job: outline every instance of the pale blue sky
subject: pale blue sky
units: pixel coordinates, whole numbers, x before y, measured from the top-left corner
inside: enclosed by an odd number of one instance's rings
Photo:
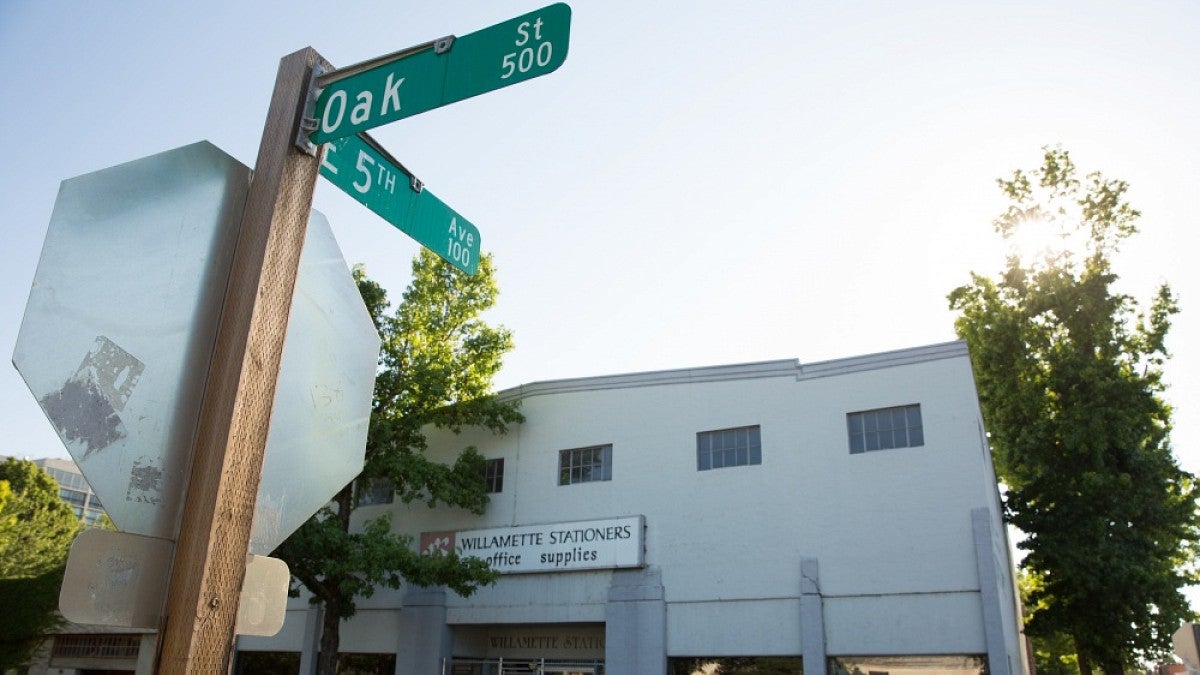
[[[484,250],[494,253],[502,296],[490,318],[515,330],[517,348],[496,382],[501,387],[555,378],[787,358],[810,362],[954,339],[945,296],[973,270],[990,274],[999,269],[1001,245],[989,226],[1004,204],[993,179],[1038,163],[1042,145],[1063,143],[1081,168],[1128,180],[1143,230],[1117,262],[1129,291],[1144,299],[1158,281],[1170,281],[1184,304],[1170,342],[1176,357],[1166,366],[1176,413],[1175,446],[1185,468],[1200,473],[1200,278],[1190,261],[1200,203],[1200,5],[1193,2],[877,2],[648,3],[578,0],[573,6],[570,54],[559,72],[406,120],[371,132],[439,196],[480,228]],[[10,356],[60,180],[206,138],[246,164],[253,162],[279,58],[308,45],[343,66],[451,33],[464,34],[540,7],[530,2],[80,2],[0,0],[0,56],[7,157],[0,195],[6,215],[0,252],[0,350]],[[321,180],[314,205],[328,216],[349,263],[359,262],[398,299],[418,245]],[[53,456],[65,453],[14,369],[0,369],[1,454]]]

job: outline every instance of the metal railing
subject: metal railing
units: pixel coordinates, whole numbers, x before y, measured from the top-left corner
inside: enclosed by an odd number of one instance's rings
[[[566,660],[515,658],[497,658],[489,659],[467,658],[443,658],[441,675],[604,675],[604,660],[570,661]]]
[[[54,639],[51,657],[68,658],[127,659],[137,659],[140,643],[140,635],[57,635]]]

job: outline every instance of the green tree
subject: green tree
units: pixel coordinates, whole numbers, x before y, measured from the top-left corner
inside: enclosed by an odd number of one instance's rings
[[[1078,662],[1070,636],[1057,631],[1054,635],[1042,636],[1029,636],[1037,675],[1071,675],[1078,672]],[[1044,607],[1044,603],[1035,599],[1035,591],[1039,594],[1044,585],[1042,580],[1022,569],[1017,575],[1018,586],[1024,609],[1024,618],[1028,619],[1032,612]]]
[[[1197,581],[1195,566],[1199,528],[1194,477],[1179,468],[1170,447],[1171,410],[1162,397],[1167,332],[1178,307],[1167,284],[1160,285],[1147,307],[1114,289],[1113,258],[1122,240],[1136,233],[1139,214],[1125,199],[1129,184],[1092,173],[1081,180],[1067,151],[1046,147],[1041,167],[997,181],[1011,203],[993,226],[1008,241],[1023,241],[1030,231],[1048,233],[1057,244],[1032,254],[1011,253],[997,279],[972,274],[971,282],[949,294],[950,307],[960,313],[955,330],[968,343],[999,478],[1006,484],[1006,517],[1025,533],[1023,569],[1038,581],[1030,593],[1027,632],[1037,638],[1070,637],[1081,673],[1118,673],[1132,662],[1169,655],[1171,634],[1192,615],[1180,589]]]
[[[0,614],[0,671],[25,664],[50,631],[59,625],[60,620],[57,614],[58,596],[69,545],[82,526],[70,508],[59,497],[59,487],[52,477],[31,462],[9,458],[0,464],[0,607],[6,608]]]
[[[317,672],[333,675],[339,643],[339,621],[354,615],[356,598],[370,596],[378,585],[397,589],[403,581],[420,586],[444,585],[465,597],[496,578],[495,572],[477,558],[418,555],[410,537],[394,533],[388,515],[351,527],[355,485],[389,484],[403,502],[422,501],[432,508],[442,506],[482,513],[488,502],[483,479],[484,458],[472,448],[464,448],[452,466],[428,460],[422,429],[429,425],[457,431],[466,426],[482,426],[500,434],[521,417],[514,403],[498,401],[491,392],[491,380],[500,368],[502,356],[513,347],[509,331],[487,325],[479,316],[495,303],[497,292],[490,256],[482,257],[476,276],[466,276],[424,249],[412,264],[412,281],[395,313],[390,315],[386,292],[357,269],[354,278],[381,337],[380,371],[377,375],[363,471],[358,480],[342,489],[327,506],[289,537],[274,554],[287,562],[293,576],[313,594],[313,602],[325,605]]]

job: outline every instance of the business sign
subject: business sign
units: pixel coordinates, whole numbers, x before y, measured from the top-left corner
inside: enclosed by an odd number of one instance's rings
[[[314,143],[324,143],[552,72],[562,64],[567,55],[571,10],[566,4],[557,3],[458,38],[439,40],[329,73],[318,80],[322,88],[316,102],[317,129],[311,136]]]
[[[570,571],[640,567],[644,566],[644,515],[619,518],[577,522],[459,531],[423,532],[420,538],[420,551],[427,555],[455,553],[464,557],[473,557],[486,561],[493,569],[502,574]]]
[[[478,270],[481,237],[478,228],[419,184],[405,168],[366,134],[362,133],[326,143],[320,174],[353,198],[466,274],[473,275]]]
[[[481,656],[490,659],[505,658],[505,673],[509,668],[508,660],[512,659],[517,663],[534,655],[540,658],[579,662],[605,658],[606,643],[605,626],[601,624],[566,623],[562,624],[517,625],[506,624],[475,627],[459,625],[455,627],[455,639],[457,643],[483,646],[484,650]]]

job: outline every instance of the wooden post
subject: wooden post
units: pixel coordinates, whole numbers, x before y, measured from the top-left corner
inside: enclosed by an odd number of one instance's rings
[[[328,65],[315,51],[308,47],[282,59],[241,224],[204,393],[168,589],[158,673],[225,673],[229,670],[239,596],[245,572],[251,528],[285,333],[318,170],[318,159],[294,149],[295,127],[313,65]]]

